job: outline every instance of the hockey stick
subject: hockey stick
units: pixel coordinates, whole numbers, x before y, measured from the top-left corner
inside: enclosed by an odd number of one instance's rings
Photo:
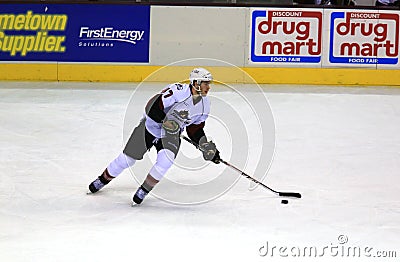
[[[257,184],[260,185],[276,194],[282,197],[288,197],[301,198],[301,194],[300,193],[290,192],[283,192],[277,191],[271,188],[247,174],[238,168],[228,162],[224,160],[220,159],[220,161],[229,167],[233,169],[239,173],[243,176],[247,178]],[[181,137],[185,140],[193,145],[198,149],[201,151],[202,151],[198,144],[197,144],[186,136],[182,135]]]

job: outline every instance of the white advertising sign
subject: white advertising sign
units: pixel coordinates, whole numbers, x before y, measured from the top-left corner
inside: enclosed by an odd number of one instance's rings
[[[329,52],[324,57],[324,65],[330,66],[375,67],[378,65],[395,66],[399,64],[399,15],[396,13],[382,13],[377,10],[326,10],[326,14],[324,17],[326,21],[325,25],[329,24],[329,35],[324,37],[329,44]]]
[[[309,64],[317,66],[321,63],[322,49],[322,10],[314,9],[271,8],[265,9],[253,8],[251,11],[250,57],[249,62],[255,64],[281,65],[284,64],[288,65]]]

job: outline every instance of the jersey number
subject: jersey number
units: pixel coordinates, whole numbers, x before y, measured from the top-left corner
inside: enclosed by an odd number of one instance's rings
[[[165,94],[162,96],[165,98],[167,98],[173,95],[173,91],[169,88],[167,88],[163,90],[162,91],[161,93]]]

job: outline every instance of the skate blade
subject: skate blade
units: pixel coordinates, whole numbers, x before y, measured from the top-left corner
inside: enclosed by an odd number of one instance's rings
[[[131,201],[131,207],[141,206],[140,205],[140,204],[135,203],[137,202]]]

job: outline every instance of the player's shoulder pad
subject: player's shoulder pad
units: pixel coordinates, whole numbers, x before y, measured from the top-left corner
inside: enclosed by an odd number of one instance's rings
[[[190,88],[188,84],[176,83],[174,83],[169,86],[173,92],[173,94],[175,98],[177,101],[181,101],[185,100],[189,95],[190,97]]]

